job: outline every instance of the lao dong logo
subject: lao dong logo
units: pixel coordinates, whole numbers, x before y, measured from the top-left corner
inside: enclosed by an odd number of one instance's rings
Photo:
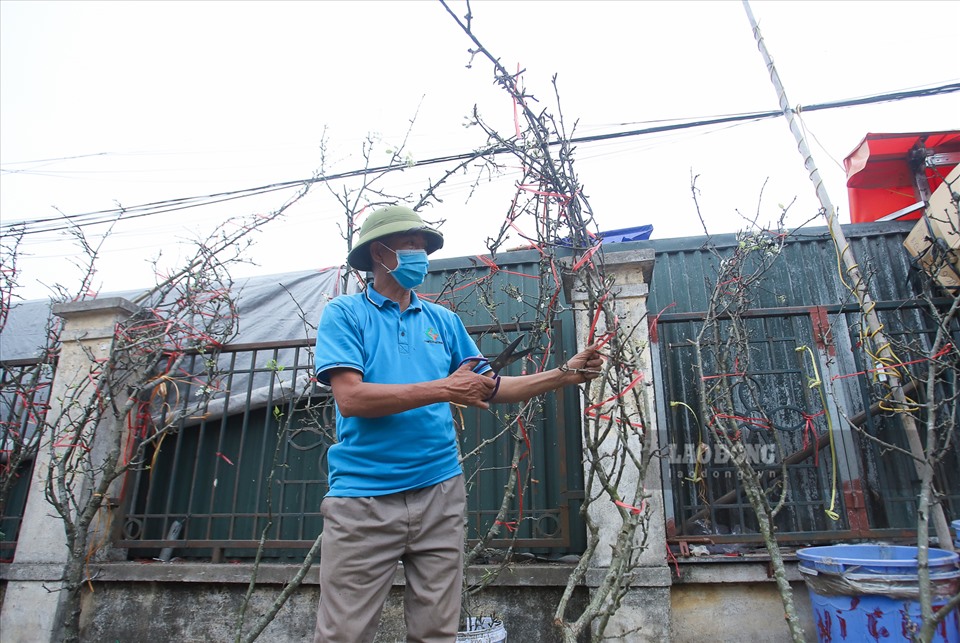
[[[732,464],[729,452],[724,449],[705,444],[684,444],[681,449],[675,444],[671,443],[668,448],[667,457],[668,462],[673,465],[728,465]],[[741,443],[744,449],[744,455],[748,462],[754,465],[772,465],[776,463],[776,446],[772,444],[763,444]]]

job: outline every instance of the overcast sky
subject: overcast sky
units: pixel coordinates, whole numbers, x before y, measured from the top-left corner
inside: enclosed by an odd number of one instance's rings
[[[477,57],[468,69],[470,42],[439,2],[52,2],[1,0],[0,7],[0,215],[4,223],[203,195],[310,177],[321,168],[320,144],[327,136],[327,173],[361,168],[363,139],[378,136],[372,162],[385,163],[416,117],[406,149],[413,160],[466,152],[485,143],[480,130],[462,126],[474,105],[493,125],[513,131],[510,98],[492,84],[491,66]],[[525,87],[556,114],[551,78],[556,73],[564,118],[581,135],[637,129],[665,121],[777,109],[777,99],[740,2],[515,2],[473,1],[474,33],[509,68],[523,67]],[[819,205],[783,118],[752,123],[696,129],[578,146],[577,169],[601,230],[652,224],[656,238],[703,234],[690,195],[690,172],[700,175],[701,206],[712,234],[742,228],[737,210],[774,220],[779,205],[795,200],[790,221],[794,226],[814,215]],[[755,2],[751,5],[792,103],[806,105],[960,81],[958,46],[959,2]],[[811,147],[842,220],[848,220],[843,160],[867,133],[960,129],[960,92],[944,96],[804,114]],[[104,292],[152,284],[149,260],[162,251],[161,265],[177,266],[179,240],[206,234],[227,216],[270,211],[291,196],[289,192],[121,222],[106,241],[97,284]],[[260,266],[238,268],[237,276],[327,267],[343,262],[346,247],[337,227],[343,215],[327,189],[320,186],[260,235],[252,257]],[[446,246],[436,257],[484,253],[483,239],[499,230],[519,174],[512,172],[482,185],[468,203],[469,179],[459,180],[444,191],[444,203],[431,211],[445,220]],[[46,296],[42,283],[75,284],[78,276],[68,260],[77,250],[59,232],[27,236],[20,293],[29,298]],[[391,178],[393,190],[416,192],[443,169],[436,167]],[[453,1],[459,15],[467,6]]]

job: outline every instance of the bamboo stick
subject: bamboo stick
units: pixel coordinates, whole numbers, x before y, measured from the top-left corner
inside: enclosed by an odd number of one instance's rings
[[[874,303],[837,218],[835,208],[830,199],[808,145],[797,121],[796,114],[788,100],[782,83],[762,37],[748,0],[742,1],[760,52],[768,68],[771,81],[777,93],[780,107],[793,134],[819,201],[830,232],[848,274],[854,283],[853,287],[863,309],[868,328],[879,357],[895,361],[875,309]],[[923,478],[926,457],[914,418],[905,412],[901,417],[908,443],[919,477]],[[949,527],[941,505],[936,503],[930,507],[930,516],[941,547],[952,551],[952,542]],[[894,400],[906,407],[908,402],[899,377],[893,369],[888,371],[889,386]]]

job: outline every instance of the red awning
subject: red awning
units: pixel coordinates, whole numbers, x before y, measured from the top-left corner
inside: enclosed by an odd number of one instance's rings
[[[852,222],[874,221],[912,207],[917,209],[897,219],[919,219],[923,198],[918,190],[916,178],[918,171],[925,178],[928,196],[943,182],[943,178],[960,162],[960,131],[884,134],[868,133],[854,151],[844,160]]]

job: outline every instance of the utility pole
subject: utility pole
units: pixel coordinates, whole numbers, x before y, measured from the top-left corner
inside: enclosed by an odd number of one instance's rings
[[[897,363],[875,310],[875,305],[860,271],[852,250],[847,241],[837,218],[835,208],[831,201],[797,120],[796,114],[788,100],[782,83],[762,37],[748,0],[742,1],[760,52],[769,71],[771,81],[777,93],[780,107],[788,123],[814,187],[830,233],[853,284],[854,293],[861,305],[873,345],[880,360],[886,363]],[[909,448],[919,475],[923,480],[923,469],[926,465],[925,453],[914,418],[908,413],[902,413],[901,418]],[[948,524],[941,505],[936,502],[931,508],[930,517],[941,548],[953,551],[952,541]],[[895,369],[891,369],[886,372],[891,395],[896,402],[906,408],[909,402],[903,390],[902,383]]]

